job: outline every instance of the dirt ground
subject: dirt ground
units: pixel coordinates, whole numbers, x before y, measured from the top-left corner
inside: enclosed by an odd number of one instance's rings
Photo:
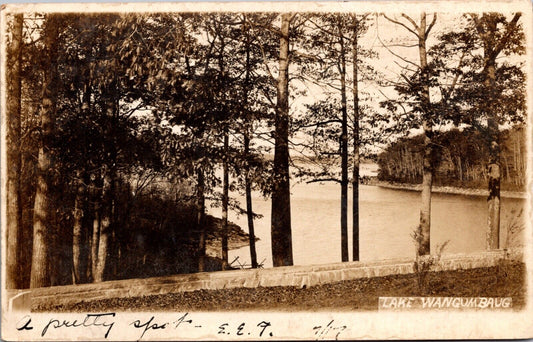
[[[71,306],[50,306],[31,309],[38,311],[77,311],[81,312],[110,311],[184,311],[247,310],[305,311],[342,310],[377,310],[379,296],[440,296],[473,297],[483,296],[490,297],[512,297],[513,307],[517,311],[525,306],[525,264],[516,262],[505,262],[496,267],[428,273],[426,286],[419,287],[416,274],[400,275],[344,281],[305,288],[291,287],[268,287],[215,290],[206,290],[129,298],[116,298],[87,302],[82,301]]]

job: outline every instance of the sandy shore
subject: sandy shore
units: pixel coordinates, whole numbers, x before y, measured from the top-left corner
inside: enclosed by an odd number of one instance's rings
[[[448,186],[432,186],[432,193],[437,193],[456,194],[474,196],[488,196],[488,190],[484,189],[464,188]],[[414,191],[421,191],[421,184],[414,184],[390,182],[376,180],[372,180],[367,184],[386,188],[403,190]],[[524,199],[527,198],[527,193],[523,192],[513,191],[501,191],[501,197],[510,198],[520,198]]]

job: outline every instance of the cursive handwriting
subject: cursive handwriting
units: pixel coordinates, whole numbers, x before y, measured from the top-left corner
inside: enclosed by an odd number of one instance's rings
[[[317,340],[330,339],[331,339],[330,333],[336,333],[335,335],[335,339],[338,340],[339,336],[347,327],[346,325],[336,326],[334,324],[334,320],[332,320],[325,326],[317,326],[313,327]]]
[[[142,339],[146,332],[150,330],[163,330],[170,326],[171,322],[167,322],[159,323],[155,322],[155,316],[152,316],[149,320],[143,323],[141,320],[136,320],[129,324],[138,329],[142,329],[142,332],[138,340]],[[178,328],[182,323],[192,324],[192,319],[186,319],[189,313],[186,313],[177,320],[172,322],[174,328]],[[200,325],[196,327],[201,327]]]
[[[74,321],[65,320],[51,319],[44,327],[41,333],[41,335],[43,338],[46,334],[49,328],[59,329],[60,328],[85,328],[94,326],[95,327],[103,327],[108,329],[103,337],[107,338],[114,324],[114,322],[107,321],[107,318],[111,317],[115,317],[115,313],[103,313],[99,314],[87,314],[83,321],[73,320]],[[25,325],[29,324],[29,322]]]
[[[124,328],[128,328],[127,337],[133,332],[133,338],[137,337],[138,342],[152,333],[155,337],[166,336],[174,330],[179,329],[184,333],[190,332],[191,330],[202,331],[211,335],[216,334],[230,336],[236,339],[270,338],[274,337],[275,330],[271,322],[266,320],[248,321],[222,321],[205,323],[199,322],[196,318],[192,319],[190,313],[177,313],[161,317],[156,315],[145,316],[122,323],[119,319],[120,314],[112,313],[99,313],[80,315],[75,319],[71,317],[59,318],[55,315],[43,320],[32,320],[32,316],[27,315],[17,320],[15,328],[20,332],[25,332],[29,334],[33,330],[42,337],[49,339],[56,335],[65,336],[84,336],[82,330],[87,328],[101,333],[106,340],[114,327],[125,333]],[[328,338],[327,334],[334,330],[338,334],[346,327],[332,327],[333,321],[324,328],[320,326],[313,328],[318,331],[314,333],[321,339]],[[126,325],[121,328],[121,324]]]
[[[25,315],[17,324],[17,325],[16,329],[19,331],[26,330],[32,330],[33,328],[30,323],[31,323],[31,318],[29,315]]]

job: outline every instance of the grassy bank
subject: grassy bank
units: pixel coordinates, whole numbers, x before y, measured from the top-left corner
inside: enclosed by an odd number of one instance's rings
[[[526,295],[525,290],[525,264],[509,261],[495,267],[439,272],[433,272],[428,275],[428,286],[420,289],[415,274],[399,275],[343,281],[305,288],[291,287],[268,287],[215,290],[207,290],[128,298],[114,298],[89,302],[82,301],[73,305],[63,306],[49,305],[32,309],[38,311],[77,311],[81,312],[110,311],[177,311],[248,310],[273,310],[290,311],[307,310],[311,311],[366,310],[377,310],[378,298],[382,296],[440,296],[473,297],[483,296],[490,297],[512,297],[514,310],[524,308]]]

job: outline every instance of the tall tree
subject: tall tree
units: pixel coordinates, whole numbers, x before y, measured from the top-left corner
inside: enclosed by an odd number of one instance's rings
[[[499,249],[500,221],[500,188],[502,171],[500,157],[501,153],[500,124],[513,124],[522,122],[525,109],[525,101],[524,74],[519,59],[511,60],[510,56],[517,57],[524,53],[524,40],[523,31],[519,22],[520,12],[508,17],[502,13],[466,14],[466,26],[444,34],[439,38],[440,42],[432,50],[435,72],[452,74],[449,90],[442,91],[440,110],[448,120],[456,125],[462,124],[472,126],[483,132],[487,138],[485,142],[490,152],[487,163],[489,196],[487,200],[488,204],[488,225],[486,243],[488,249]],[[459,60],[450,66],[449,61],[454,57]]]
[[[436,14],[433,15],[433,20],[428,28],[426,24],[426,13],[422,12],[420,16],[420,25],[413,24],[417,31],[421,74],[420,81],[422,86],[421,97],[421,107],[426,110],[424,114],[426,116],[422,121],[422,127],[424,131],[424,148],[422,190],[422,201],[420,213],[420,235],[421,242],[419,248],[418,254],[423,255],[430,254],[430,236],[431,214],[431,192],[433,176],[432,153],[432,144],[431,140],[433,127],[431,121],[427,116],[431,116],[430,107],[429,74],[426,44],[427,38],[437,18]]]
[[[348,250],[348,120],[347,105],[346,82],[347,62],[346,64],[347,42],[344,36],[344,28],[341,20],[339,20],[337,24],[338,43],[340,47],[340,62],[338,65],[338,70],[340,75],[341,107],[341,135],[340,139],[341,167],[341,251],[342,261],[349,261]]]
[[[237,164],[244,170],[235,172],[245,176],[240,179],[244,186],[244,193],[246,201],[246,210],[249,238],[251,267],[256,269],[259,265],[257,259],[256,243],[254,220],[258,216],[253,211],[252,189],[259,190],[265,195],[269,194],[271,183],[271,162],[263,158],[263,153],[270,150],[270,146],[264,144],[260,147],[254,146],[254,139],[258,138],[256,130],[262,125],[268,125],[267,120],[272,118],[271,111],[276,108],[272,99],[276,89],[274,79],[268,71],[268,63],[277,50],[276,46],[280,43],[276,40],[277,34],[263,27],[270,27],[274,14],[242,14],[242,21],[238,37],[240,44],[238,51],[239,74],[243,75],[238,83],[239,95],[242,101],[238,101],[241,124],[237,126],[242,134],[242,160]],[[267,72],[263,73],[265,67]]]
[[[78,172],[74,184],[75,197],[73,215],[73,238],[72,245],[73,267],[72,271],[73,281],[74,284],[85,282],[85,275],[82,268],[83,262],[82,252],[83,248],[83,225],[84,207],[85,189],[83,185],[83,180],[81,176],[81,172]]]
[[[499,125],[501,121],[499,110],[502,104],[499,104],[500,90],[497,84],[497,66],[496,60],[504,49],[518,52],[521,48],[521,31],[517,29],[518,23],[521,13],[516,13],[509,22],[502,14],[485,13],[480,17],[474,13],[471,17],[483,48],[483,68],[481,72],[486,99],[479,108],[487,119],[489,141],[488,184],[489,195],[487,199],[488,207],[488,227],[486,243],[488,249],[497,249],[501,246],[499,242],[500,228],[500,186],[501,180],[500,153],[501,155]]]
[[[434,13],[431,22],[427,25],[427,16],[425,12],[421,12],[419,24],[406,14],[402,14],[403,21],[383,15],[387,20],[402,27],[415,37],[417,43],[419,60],[418,64],[411,62],[408,63],[417,68],[414,79],[409,79],[406,75],[402,75],[406,83],[401,92],[416,100],[412,103],[414,112],[420,115],[420,124],[424,133],[424,146],[423,169],[420,220],[417,235],[418,251],[418,255],[425,255],[430,254],[431,199],[431,192],[433,176],[433,164],[432,160],[433,148],[431,139],[433,134],[433,123],[435,120],[433,108],[430,97],[430,75],[431,71],[428,63],[426,43],[430,33],[437,19],[437,15]]]
[[[233,110],[228,107],[227,90],[229,86],[227,81],[228,73],[225,66],[226,40],[223,24],[219,22],[216,18],[214,23],[216,35],[219,41],[218,64],[218,86],[220,93],[219,107],[222,113],[221,116],[226,118],[222,124],[223,138],[223,148],[222,163],[223,169],[222,192],[222,221],[221,244],[222,270],[229,268],[228,251],[228,223],[229,201],[229,161],[230,157],[229,146],[229,120],[226,119],[231,115],[229,111]],[[230,18],[222,18],[223,20]]]
[[[275,140],[274,169],[274,181],[272,195],[271,229],[272,241],[272,249],[273,263],[274,267],[281,266],[289,266],[293,264],[292,245],[291,219],[290,196],[289,153],[288,137],[289,133],[289,43],[290,39],[289,34],[291,21],[295,15],[290,13],[284,13],[281,15],[279,55],[279,73],[277,81],[277,99],[274,136]]]
[[[57,62],[58,33],[59,19],[57,15],[50,14],[46,16],[45,26],[42,33],[44,40],[44,53],[43,64],[44,76],[42,102],[40,111],[41,129],[41,135],[38,154],[37,186],[34,203],[33,228],[33,248],[30,287],[32,288],[50,286],[50,267],[49,263],[51,234],[54,229],[51,225],[52,220],[51,181],[53,174],[53,154],[52,150],[56,111],[58,69]]]
[[[245,170],[245,188],[246,206],[250,253],[251,265],[252,268],[258,268],[257,255],[255,244],[255,234],[252,197],[252,183],[250,175],[251,171],[248,164]],[[245,65],[244,63],[245,72],[243,88],[243,103],[244,111],[249,110],[249,92],[251,84],[250,80],[251,76],[251,44],[252,38],[248,29],[246,14],[243,14],[243,18],[242,29],[243,35],[245,58]],[[245,126],[243,136],[243,142],[244,156],[245,160],[249,160],[250,156],[250,148],[251,132],[253,125],[253,120],[251,117]]]
[[[7,201],[6,212],[6,248],[6,288],[11,289],[21,287],[20,268],[20,243],[22,228],[21,180],[20,182],[22,164],[21,151],[21,84],[22,50],[23,14],[15,14],[13,17],[13,24],[11,30],[11,36],[8,42],[7,55],[9,68],[6,69],[7,91],[8,97],[6,102],[6,144],[8,147],[6,155],[6,161],[8,166],[7,171],[6,197]]]
[[[223,182],[222,205],[222,235],[221,239],[222,257],[222,266],[223,270],[227,269],[229,265],[228,264],[228,220],[229,198],[229,155],[229,134],[228,129],[226,126],[224,129],[223,146],[224,151],[223,164]]]
[[[90,245],[88,223],[89,223],[88,192],[88,188],[84,182],[88,182],[87,172],[86,168],[82,168],[76,171],[76,175],[74,181],[74,190],[75,192],[74,207],[72,215],[74,220],[73,223],[73,241],[72,245],[73,267],[73,284],[85,283],[88,277],[93,275],[92,270],[89,275],[89,268],[90,263],[88,259],[91,255],[85,246]],[[90,117],[91,95],[91,90],[90,81],[88,77],[89,70],[89,65],[85,65],[85,76],[83,84],[82,102],[80,112],[86,117]],[[84,145],[89,145],[86,141]],[[87,158],[88,153],[84,154]]]
[[[360,36],[366,29],[364,22],[366,15],[361,20],[355,16],[352,18],[353,22],[352,47],[352,79],[353,85],[352,89],[353,95],[353,130],[352,134],[353,144],[353,158],[352,181],[352,218],[353,222],[352,235],[352,261],[359,261],[359,170],[360,156],[359,147],[360,143],[359,132],[359,82],[358,78],[359,56],[359,46],[358,41]]]
[[[321,14],[307,18],[312,25],[307,35],[311,52],[301,68],[306,79],[326,90],[329,99],[319,101],[308,107],[309,111],[300,120],[300,128],[307,129],[307,134],[312,135],[313,141],[309,147],[314,153],[312,163],[321,168],[320,172],[309,170],[301,173],[311,175],[311,181],[337,181],[341,186],[340,226],[341,230],[341,261],[348,261],[349,257],[348,234],[348,211],[349,159],[352,158],[353,211],[353,244],[354,258],[358,260],[358,211],[359,147],[360,143],[359,132],[359,109],[358,69],[362,69],[364,63],[358,58],[358,54],[373,55],[368,51],[358,48],[358,40],[368,27],[364,24],[367,14],[360,17],[355,15],[337,14],[325,15]],[[351,107],[349,101],[350,75],[347,69],[352,62],[352,75],[353,116],[348,120],[348,113]],[[335,162],[331,160],[334,155],[340,156],[340,175],[335,170]],[[335,153],[327,148],[337,139],[339,148]],[[351,138],[353,148],[348,147]]]
[[[106,270],[108,266],[108,255],[110,251],[110,241],[114,223],[115,197],[115,193],[117,181],[117,134],[116,127],[118,123],[119,109],[117,96],[120,91],[120,85],[117,81],[116,76],[117,69],[116,64],[117,62],[115,56],[108,56],[108,71],[111,72],[111,79],[104,85],[105,93],[105,118],[104,133],[109,139],[111,143],[105,148],[107,159],[110,161],[102,166],[103,181],[101,199],[101,208],[100,229],[98,247],[98,257],[95,268],[96,272],[93,276],[95,282],[99,282],[103,281],[106,274]]]

